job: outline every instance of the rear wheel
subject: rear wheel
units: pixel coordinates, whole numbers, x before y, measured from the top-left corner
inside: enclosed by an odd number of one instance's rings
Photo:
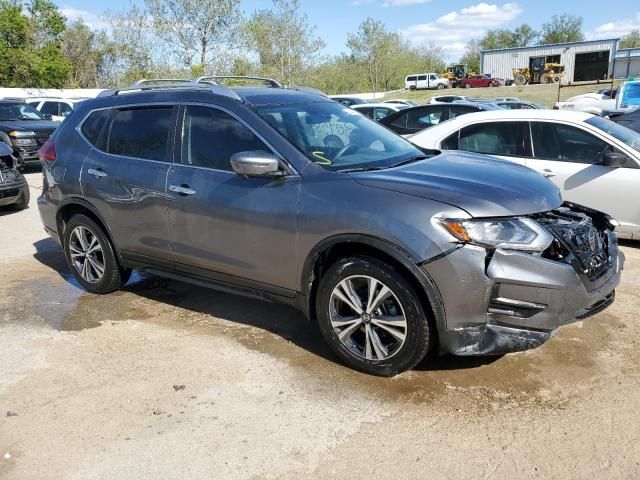
[[[85,215],[80,214],[71,218],[65,228],[64,241],[64,247],[66,259],[72,273],[78,282],[89,292],[101,294],[109,293],[119,289],[127,282],[132,272],[120,266],[112,244],[102,228],[93,220]]]
[[[410,91],[414,91],[416,90],[416,86],[415,85],[411,85],[409,88]]]
[[[433,334],[418,296],[411,285],[392,267],[376,259],[365,257],[351,257],[339,261],[329,268],[320,281],[317,298],[316,313],[324,337],[333,351],[349,366],[367,373],[383,376],[391,376],[412,368],[424,358],[432,342]]]
[[[443,83],[439,83],[437,86],[437,89],[440,90],[445,88],[445,85]]]

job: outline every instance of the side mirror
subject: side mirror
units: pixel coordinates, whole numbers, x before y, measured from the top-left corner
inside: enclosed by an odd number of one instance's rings
[[[630,160],[628,156],[622,153],[616,152],[609,152],[605,154],[603,161],[603,165],[608,167],[617,168],[626,166],[629,161]]]
[[[237,174],[245,178],[252,177],[272,177],[284,175],[279,168],[279,161],[276,156],[269,152],[261,150],[255,151],[247,151],[239,152],[233,155],[230,160],[233,171]]]

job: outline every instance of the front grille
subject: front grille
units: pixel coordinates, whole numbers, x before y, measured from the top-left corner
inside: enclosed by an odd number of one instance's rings
[[[35,131],[36,136],[35,138],[38,145],[38,146],[42,146],[49,138],[52,134],[54,130],[42,130],[38,131]]]
[[[614,255],[615,247],[610,243],[615,242],[615,237],[611,234],[604,221],[594,222],[594,217],[584,212],[578,211],[568,207],[562,207],[541,215],[537,219],[555,238],[554,244],[545,252],[545,256],[558,260],[569,261],[592,282],[607,272],[615,259]]]
[[[18,195],[20,190],[16,188],[17,189],[11,189],[2,191],[1,189],[0,191],[0,199],[9,198],[14,197]]]

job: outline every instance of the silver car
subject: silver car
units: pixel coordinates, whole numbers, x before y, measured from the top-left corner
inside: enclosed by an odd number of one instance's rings
[[[610,218],[599,212],[563,201],[558,189],[538,173],[521,166],[475,154],[424,152],[370,119],[326,97],[269,82],[270,87],[228,88],[211,81],[115,89],[80,104],[40,151],[45,179],[38,203],[44,227],[63,248],[70,271],[87,291],[106,295],[127,283],[133,268],[143,268],[176,279],[291,303],[316,322],[329,346],[344,363],[368,373],[389,376],[416,366],[431,351],[461,355],[501,354],[533,348],[550,339],[557,327],[594,314],[612,303],[624,264]]]

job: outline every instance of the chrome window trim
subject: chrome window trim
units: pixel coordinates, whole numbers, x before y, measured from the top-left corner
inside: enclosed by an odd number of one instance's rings
[[[288,172],[288,176],[300,176],[299,172],[291,165],[279,151],[256,130],[236,114],[225,107],[215,104],[200,102],[183,102],[163,101],[161,102],[149,102],[125,104],[94,108],[87,112],[80,122],[76,125],[75,130],[78,134],[88,146],[103,154],[120,158],[124,158],[163,164],[187,166],[211,171],[224,172],[235,174],[233,171],[223,170],[189,165],[183,164],[181,157],[178,162],[174,157],[175,149],[175,142],[168,161],[164,161],[119,155],[110,153],[100,149],[87,139],[82,131],[82,127],[90,115],[97,111],[118,109],[126,107],[140,107],[169,106],[179,108],[189,105],[213,108],[220,110],[230,115],[242,124],[258,137],[272,152],[280,160],[281,164]],[[179,140],[181,145],[183,132],[176,129],[174,139]]]
[[[121,105],[116,105],[112,106],[95,108],[90,110],[77,125],[75,129],[78,134],[87,144],[91,148],[103,154],[114,157],[121,158],[130,159],[161,164],[165,164],[170,165],[174,163],[172,154],[169,155],[168,160],[163,161],[115,154],[104,151],[96,146],[86,138],[81,129],[89,116],[95,112],[100,111],[118,109],[127,107],[142,107],[165,106],[178,107],[180,103],[172,102],[152,102],[150,103],[141,103]]]

